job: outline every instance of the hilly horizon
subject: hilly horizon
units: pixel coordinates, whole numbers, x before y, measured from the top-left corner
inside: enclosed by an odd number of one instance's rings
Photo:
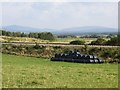
[[[8,26],[3,26],[2,29],[13,32],[23,32],[27,33],[32,32],[51,32],[51,33],[59,35],[60,34],[71,34],[76,35],[84,33],[103,33],[112,32],[116,32],[119,30],[115,28],[111,28],[99,26],[90,26],[76,27],[62,29],[58,29],[60,30],[56,29],[42,28],[36,28],[24,26],[16,25],[10,25]]]

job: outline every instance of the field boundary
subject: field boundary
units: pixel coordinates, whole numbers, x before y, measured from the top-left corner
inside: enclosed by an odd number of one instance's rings
[[[74,47],[72,46],[77,47],[84,47],[86,45],[72,45],[64,43],[37,43],[38,45],[43,46],[55,46],[68,47]],[[13,42],[7,43],[9,42],[5,43],[7,42],[1,42],[1,44],[7,44],[20,45],[36,45],[36,43],[24,42]],[[104,45],[87,45],[90,47],[105,47],[114,48],[114,47],[118,48],[120,46],[116,46]]]

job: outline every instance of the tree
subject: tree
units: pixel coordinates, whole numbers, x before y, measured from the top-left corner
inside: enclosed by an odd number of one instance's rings
[[[41,32],[43,33],[38,33],[38,38],[46,40],[54,40],[55,39],[53,34],[49,32]]]
[[[12,33],[10,32],[6,32],[6,36],[12,36]]]
[[[21,35],[21,37],[27,37],[27,34],[26,34],[22,32]]]
[[[31,38],[34,38],[34,33],[32,33],[30,32],[28,36]]]
[[[5,36],[6,36],[6,31],[2,30],[2,35]]]

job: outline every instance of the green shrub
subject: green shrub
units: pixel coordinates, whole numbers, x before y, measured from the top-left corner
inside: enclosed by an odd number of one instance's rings
[[[106,44],[106,40],[102,38],[98,38],[96,41],[92,41],[91,44],[92,45],[105,45]]]
[[[73,41],[71,41],[70,44],[75,45],[81,45],[85,44],[85,41],[77,40]]]

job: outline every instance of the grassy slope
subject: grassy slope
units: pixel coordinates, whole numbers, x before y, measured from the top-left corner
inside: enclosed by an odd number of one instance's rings
[[[57,62],[53,62],[46,59],[36,58],[30,57],[16,56],[3,54],[3,87],[36,87],[45,88],[43,87],[50,88],[67,88],[65,87],[72,88],[112,88],[110,87],[114,88],[117,87],[118,82],[118,71],[117,66],[119,65],[113,64],[85,64],[75,63]]]

